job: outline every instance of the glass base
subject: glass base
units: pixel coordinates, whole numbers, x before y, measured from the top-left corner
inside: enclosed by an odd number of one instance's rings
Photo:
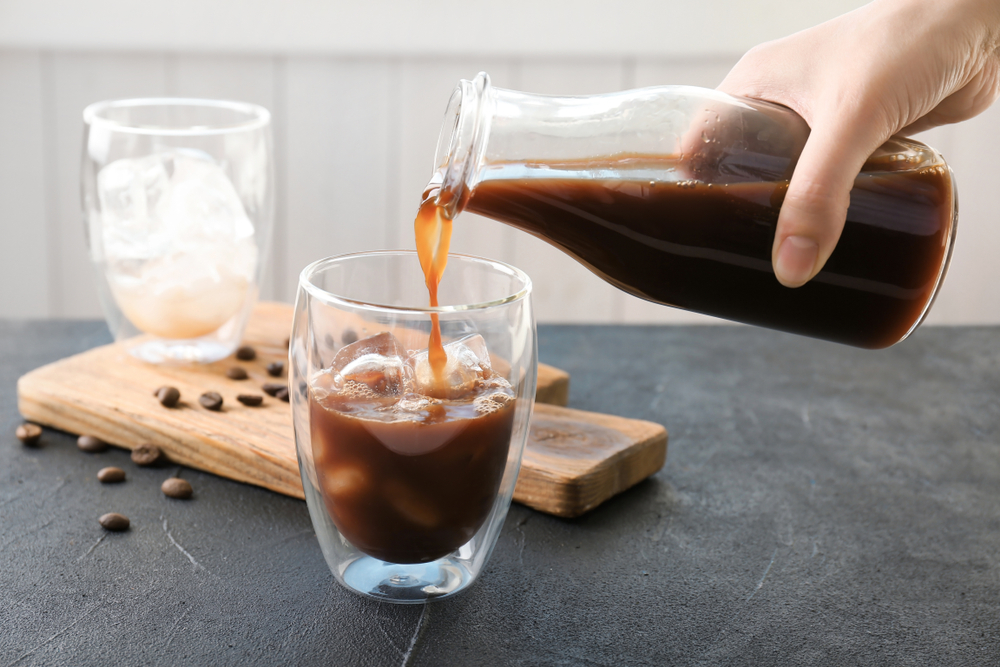
[[[474,578],[464,565],[448,556],[430,563],[416,564],[397,564],[385,562],[368,556],[363,556],[349,564],[343,573],[341,582],[348,588],[365,596],[388,602],[404,604],[418,604],[451,596],[462,591],[472,583]]]
[[[224,344],[214,340],[177,340],[156,339],[138,342],[128,348],[129,354],[143,361],[154,364],[178,362],[185,363],[211,363],[229,356],[235,350],[233,346]]]

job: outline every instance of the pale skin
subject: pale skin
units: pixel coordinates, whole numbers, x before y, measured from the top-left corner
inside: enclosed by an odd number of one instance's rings
[[[1000,0],[875,0],[871,4],[805,31],[755,47],[740,60],[718,88],[725,92],[779,103],[799,113],[812,131],[795,169],[780,212],[772,252],[772,262],[777,279],[787,287],[800,287],[817,274],[832,253],[844,227],[851,186],[867,157],[892,135],[906,136],[937,126],[966,120],[986,110],[1000,95]]]

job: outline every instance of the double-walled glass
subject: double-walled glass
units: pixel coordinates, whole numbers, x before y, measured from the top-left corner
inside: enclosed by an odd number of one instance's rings
[[[100,298],[114,339],[128,342],[131,353],[147,362],[211,362],[229,355],[239,343],[257,295],[272,230],[274,189],[270,112],[259,106],[237,102],[190,99],[134,99],[95,103],[84,110],[85,134],[82,170],[82,196],[91,258],[97,270]]]
[[[536,383],[535,327],[530,300],[531,283],[522,271],[497,261],[452,254],[439,293],[439,306],[431,309],[418,258],[414,252],[387,251],[354,254],[320,260],[304,269],[300,278],[290,349],[290,377],[295,436],[305,496],[322,551],[336,579],[353,592],[392,602],[417,603],[454,594],[468,587],[483,570],[509,508],[526,439]],[[426,355],[433,320],[438,319],[448,365],[435,376]]]

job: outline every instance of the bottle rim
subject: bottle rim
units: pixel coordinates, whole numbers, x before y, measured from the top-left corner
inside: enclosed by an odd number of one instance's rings
[[[460,80],[448,102],[435,154],[435,175],[431,182],[439,181],[440,188],[437,201],[447,218],[451,219],[461,211],[471,194],[469,186],[470,180],[483,157],[488,140],[493,111],[492,107],[493,89],[489,75],[481,71],[473,80]]]

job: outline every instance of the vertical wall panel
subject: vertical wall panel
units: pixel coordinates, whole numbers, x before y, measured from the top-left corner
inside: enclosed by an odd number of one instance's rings
[[[1000,143],[1000,106],[995,105],[980,116],[957,125],[938,128],[915,137],[941,151],[955,172],[960,210],[956,242],[949,273],[927,321],[934,324],[1000,324],[1000,263],[996,258],[1000,244],[1000,193],[996,178],[996,151]]]
[[[0,284],[5,286],[0,292],[0,317],[43,317],[50,314],[49,297],[49,266],[46,235],[45,139],[43,123],[43,88],[41,58],[36,52],[0,52],[0,180],[0,205],[4,214],[0,220]]]
[[[389,180],[389,161],[390,101],[392,64],[384,60],[344,60],[302,57],[289,59],[286,66],[287,150],[287,207],[286,298],[292,297],[300,270],[309,263],[326,256],[386,247],[387,197],[386,184]]]
[[[740,58],[739,54],[700,59],[678,60],[641,59],[636,62],[635,85],[639,87],[662,85],[687,85],[708,88],[716,88]]]
[[[283,133],[280,124],[284,120],[276,110],[278,94],[276,90],[276,67],[274,58],[261,56],[187,54],[170,55],[167,60],[167,93],[172,96],[235,100],[259,104],[272,112],[272,130],[274,138],[274,156],[277,170],[285,167],[280,159],[283,146],[279,139]],[[261,298],[274,300],[280,290],[277,284],[284,274],[283,266],[286,231],[281,215],[284,194],[276,187],[277,204],[275,226],[261,290]],[[276,172],[276,181],[281,182],[281,173]]]
[[[526,59],[519,61],[466,57],[394,59],[315,57],[277,58],[239,55],[54,53],[0,52],[0,198],[8,215],[0,225],[0,277],[22,286],[0,296],[0,316],[101,316],[86,247],[79,198],[83,106],[99,99],[168,94],[242,99],[263,104],[274,112],[280,202],[271,275],[264,296],[291,299],[299,268],[322,255],[382,247],[412,247],[412,216],[428,176],[446,101],[458,79],[489,71],[495,85],[536,92],[575,94],[668,83],[715,87],[740,55],[707,59]],[[1000,242],[991,148],[1000,142],[999,106],[970,121],[918,136],[942,151],[956,169],[961,201],[960,229],[950,275],[930,317],[931,323],[1000,323],[1000,266],[991,255]],[[533,278],[540,321],[704,322],[709,318],[646,303],[620,293],[547,244],[498,223],[466,214],[455,227],[454,251],[497,257],[524,268]]]
[[[167,57],[167,93],[172,96],[226,99],[259,104],[273,110],[276,94],[274,82],[274,59],[268,56],[196,54],[177,54]]]
[[[530,235],[518,232],[515,237],[514,252],[516,265],[526,271],[533,281],[536,312],[539,322],[615,322],[621,319],[626,294],[608,284],[570,257],[552,246]],[[515,87],[528,92],[563,95],[590,94],[620,90],[630,84],[631,71],[626,62],[616,59],[590,61],[545,59],[521,61]]]
[[[46,129],[54,139],[53,155],[56,162],[52,175],[54,194],[55,228],[49,230],[53,243],[51,247],[52,314],[62,317],[101,317],[95,281],[86,245],[80,199],[80,170],[83,132],[82,111],[90,103],[106,99],[142,96],[162,96],[167,93],[165,58],[159,55],[131,54],[100,55],[89,54],[59,53],[51,56],[52,97],[54,109],[50,115],[54,126]]]

